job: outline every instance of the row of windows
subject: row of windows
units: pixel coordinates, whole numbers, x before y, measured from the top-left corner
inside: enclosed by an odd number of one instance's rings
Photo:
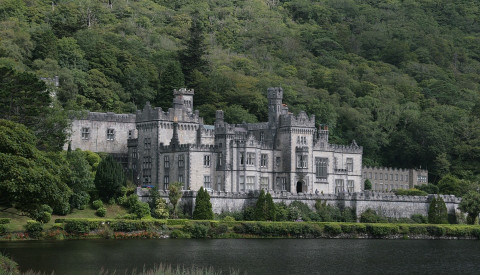
[[[369,172],[368,175],[367,174],[367,172],[364,172],[364,179],[367,179],[367,176],[368,176],[369,179],[389,180],[389,174],[385,173],[386,174],[380,173],[375,173]],[[393,181],[395,177],[395,181],[404,181],[408,181],[408,175],[398,174],[390,174],[390,181]],[[425,181],[426,183],[426,178]]]
[[[376,191],[390,191],[400,189],[408,189],[408,185],[397,184],[377,183],[378,184],[374,184],[373,189]]]
[[[247,165],[252,166],[256,165],[256,155],[255,153],[247,152],[246,157],[244,152],[240,152],[239,155],[239,164],[242,165]],[[268,155],[266,154],[261,154],[260,163],[260,167],[267,167],[268,165]],[[280,162],[280,158],[278,157],[277,157],[277,164],[278,166]]]
[[[170,182],[170,177],[169,175],[165,175],[164,178],[164,190],[167,190]],[[184,177],[183,175],[178,175],[178,182],[181,183],[182,183],[182,189],[185,190]]]
[[[90,128],[88,127],[82,127],[81,132],[81,138],[84,140],[89,140],[90,138]],[[106,131],[106,138],[108,141],[112,141],[115,140],[115,130],[112,128],[108,128]],[[128,133],[128,137],[129,139],[133,138],[133,130],[129,130]]]

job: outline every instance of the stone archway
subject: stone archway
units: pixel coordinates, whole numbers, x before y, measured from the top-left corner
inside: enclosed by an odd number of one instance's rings
[[[304,191],[303,189],[304,185],[303,181],[298,181],[296,187],[297,194],[299,193],[303,193]]]

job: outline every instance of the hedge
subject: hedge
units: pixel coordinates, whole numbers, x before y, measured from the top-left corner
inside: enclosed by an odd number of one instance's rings
[[[10,218],[0,218],[0,224],[6,224],[10,223]]]

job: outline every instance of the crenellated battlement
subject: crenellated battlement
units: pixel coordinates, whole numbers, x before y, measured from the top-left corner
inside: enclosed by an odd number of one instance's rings
[[[363,148],[362,146],[354,145],[355,144],[347,145],[327,144],[326,148],[324,148],[328,151],[330,151],[340,153],[363,153]]]
[[[148,101],[143,110],[137,110],[136,117],[136,122],[141,123],[141,122],[158,121],[169,121],[173,122],[174,121],[192,123],[198,123],[202,124],[204,119],[199,116],[199,111],[197,110],[193,113],[188,112],[185,108],[177,111],[173,108],[171,108],[166,112],[163,111],[161,107],[152,107]]]
[[[167,145],[162,144],[164,143],[160,143],[159,147],[159,151],[163,153],[183,151],[196,151],[211,152],[215,152],[218,148],[219,147],[215,145],[199,144],[201,145],[193,144],[181,144],[177,146]]]
[[[118,114],[111,112],[104,113],[98,112],[88,112],[85,118],[78,118],[76,119],[84,120],[99,121],[110,122],[131,123],[135,123],[136,118],[136,114]]]
[[[176,95],[192,95],[193,97],[194,93],[194,89],[181,88],[179,89],[174,89],[174,90],[173,94]]]
[[[315,116],[313,115],[312,114],[309,118],[308,115],[303,111],[301,111],[298,115],[290,114],[284,114],[280,115],[280,127],[310,127],[315,128]]]

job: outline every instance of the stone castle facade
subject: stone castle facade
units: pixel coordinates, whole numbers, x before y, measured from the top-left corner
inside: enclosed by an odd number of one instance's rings
[[[205,125],[198,111],[193,110],[193,90],[184,89],[174,90],[173,107],[166,111],[147,105],[135,114],[89,113],[86,118],[74,120],[72,126],[72,136],[69,146],[86,150],[128,155],[128,168],[132,169],[134,182],[139,186],[154,185],[165,191],[172,182],[181,182],[186,190],[197,190],[201,187],[214,191],[241,193],[262,189],[275,192],[330,194],[359,192],[363,189],[362,168],[362,158],[363,148],[353,141],[350,146],[330,144],[328,139],[329,133],[327,127],[315,128],[315,117],[302,112],[297,115],[290,113],[287,106],[282,103],[283,93],[282,88],[269,88],[267,92],[268,102],[268,121],[259,123],[230,124],[224,121],[223,111],[217,110],[214,125]]]

